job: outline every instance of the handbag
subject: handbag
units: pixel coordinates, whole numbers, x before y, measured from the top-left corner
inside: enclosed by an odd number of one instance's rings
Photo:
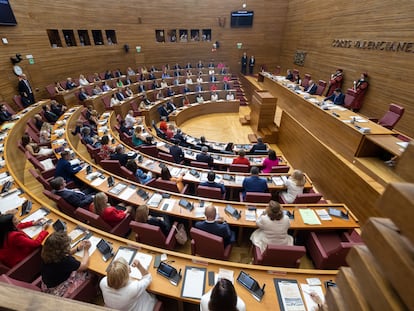
[[[181,223],[176,226],[173,226],[175,230],[176,231],[175,236],[176,239],[178,244],[183,245],[187,242],[188,238],[187,233],[183,224],[182,225]]]

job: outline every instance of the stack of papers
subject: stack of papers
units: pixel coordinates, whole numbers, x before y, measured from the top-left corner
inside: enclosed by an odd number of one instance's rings
[[[245,212],[246,221],[256,221],[256,210],[248,210],[248,208]]]
[[[326,209],[320,209],[316,210],[316,212],[321,220],[326,221],[332,220],[332,219]]]
[[[151,207],[158,207],[162,199],[162,195],[158,193],[154,193],[149,200],[148,199],[147,205]]]
[[[321,225],[321,223],[313,209],[299,209],[300,214],[304,223],[304,224],[313,225]]]

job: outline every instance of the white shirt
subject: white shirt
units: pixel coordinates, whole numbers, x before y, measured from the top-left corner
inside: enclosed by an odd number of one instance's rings
[[[196,96],[197,103],[203,103],[204,102],[204,98],[201,96],[197,97]]]
[[[87,79],[83,78],[84,79],[79,79],[79,83],[81,86],[85,86],[89,85],[89,81]]]
[[[192,84],[193,82],[191,78],[187,78],[185,81],[186,84]]]
[[[198,83],[202,83],[203,81],[202,77],[198,77],[196,81]]]
[[[130,279],[125,287],[118,289],[114,289],[109,287],[107,283],[107,277],[105,277],[101,280],[100,285],[102,292],[105,304],[105,306],[111,308],[123,311],[144,311],[153,310],[156,303],[156,298],[147,292],[146,289],[150,284],[152,280],[151,274],[147,274],[140,280]]]
[[[217,101],[218,99],[218,94],[216,93],[217,94],[213,94],[215,93],[211,94],[211,101]]]
[[[119,105],[120,103],[120,102],[116,97],[112,97],[110,103],[110,105],[111,107],[115,105]]]
[[[287,192],[282,192],[281,195],[286,202],[288,203],[292,203],[295,199],[298,194],[302,194],[303,192],[304,187],[302,186],[298,186],[290,179],[289,178],[286,182]]]
[[[210,300],[211,290],[205,294],[201,297],[200,306],[200,311],[209,311],[208,304]],[[238,310],[239,311],[246,311],[246,307],[244,301],[239,297],[237,297],[237,302],[236,307]]]
[[[234,100],[234,94],[227,94],[226,99],[227,100]]]
[[[125,117],[125,125],[127,128],[131,128],[133,127],[135,123],[135,119],[132,115],[128,114]]]
[[[163,81],[162,81],[160,85],[162,87],[160,88],[164,88],[168,87],[168,86],[167,82]]]

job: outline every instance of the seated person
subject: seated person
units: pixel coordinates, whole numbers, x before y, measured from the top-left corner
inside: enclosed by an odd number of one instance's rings
[[[170,87],[168,87],[167,92],[167,96],[170,97],[175,95],[175,94],[174,90]]]
[[[161,170],[161,174],[160,176],[162,180],[167,180],[175,182],[177,186],[179,192],[181,192],[184,188],[183,177],[185,174],[186,173],[181,173],[183,174],[177,177],[172,177],[168,167],[164,166],[163,166]]]
[[[264,143],[262,138],[260,137],[257,138],[257,143],[253,145],[250,151],[252,153],[258,150],[267,150],[267,145]]]
[[[53,124],[58,120],[59,116],[52,112],[50,107],[47,103],[46,105],[43,105],[42,107],[44,115],[44,116],[49,123]]]
[[[151,105],[151,102],[147,97],[145,93],[141,98],[142,99],[140,104],[140,108],[143,109],[144,109],[148,106]]]
[[[187,95],[183,95],[185,96],[182,98],[182,106],[186,106],[190,105],[190,101]]]
[[[174,134],[174,132],[175,128],[173,124],[169,124],[167,130],[165,131],[165,135],[167,138],[167,139],[171,140],[173,138]]]
[[[22,136],[22,137],[21,141],[22,145],[26,151],[29,151],[32,155],[36,157],[43,156],[49,156],[53,154],[53,150],[51,148],[41,147],[33,141],[31,137],[26,133]]]
[[[89,250],[91,246],[91,242],[88,240],[81,241],[76,247],[72,248],[70,246],[71,240],[66,231],[59,231],[51,234],[46,240],[43,247],[41,255],[42,262],[41,273],[42,282],[41,287],[42,291],[53,295],[62,297],[66,294],[75,291],[79,285],[89,278],[87,271],[89,264]],[[83,255],[80,262],[72,256],[77,252],[83,250]]]
[[[210,82],[217,82],[217,79],[215,75],[213,74],[209,76],[211,77],[209,78]]]
[[[120,88],[118,88],[115,94],[116,98],[121,102],[125,100],[126,99],[124,94],[122,93],[122,89]]]
[[[176,107],[172,101],[168,101],[166,104],[166,107],[167,111],[169,114],[176,110]]]
[[[53,113],[59,117],[64,113],[67,109],[66,105],[64,105],[59,103],[55,100],[51,100],[50,104],[50,108]]]
[[[94,82],[98,82],[102,81],[102,80],[99,75],[98,73],[94,73],[93,80]]]
[[[134,130],[134,132],[132,136],[132,141],[133,145],[137,147],[143,144],[145,139],[145,138],[142,134],[142,130],[141,126],[136,126]]]
[[[43,120],[42,116],[39,114],[35,114],[33,117],[36,128],[40,131],[40,130],[42,126],[44,121]]]
[[[236,241],[236,237],[235,232],[233,232],[228,224],[224,221],[222,217],[217,218],[217,212],[215,206],[210,205],[205,208],[205,215],[206,219],[203,221],[196,222],[195,225],[196,228],[221,237],[223,238],[224,246],[225,247],[230,244],[234,243]]]
[[[203,90],[203,89],[202,85],[198,82],[196,86],[195,87],[195,92],[202,92]]]
[[[126,168],[132,172],[135,176],[137,180],[140,184],[146,184],[150,181],[152,180],[152,172],[148,172],[146,173],[141,169],[138,166],[134,158],[127,161]]]
[[[120,123],[120,129],[121,133],[124,133],[128,135],[128,136],[132,136],[133,135],[132,128],[128,128],[125,123],[125,120],[121,120]]]
[[[45,122],[44,122],[41,129],[39,133],[39,140],[40,144],[46,144],[50,143],[52,127],[49,123]]]
[[[183,150],[179,147],[179,140],[177,139],[174,140],[175,143],[169,148],[169,152],[172,156],[174,160],[174,162],[179,164],[180,162],[181,164],[184,159],[184,154]],[[175,139],[175,136],[174,137]]]
[[[140,81],[138,87],[138,93],[141,93],[146,91],[146,88],[142,81]]]
[[[125,89],[125,95],[128,97],[132,97],[134,95],[133,92],[129,86],[128,85]]]
[[[119,99],[117,98],[116,94],[112,94],[110,102],[110,107],[116,106],[120,104],[121,103]]]
[[[31,238],[22,231],[22,229],[33,226],[38,226],[42,223],[43,219],[38,219],[35,221],[23,222],[19,223],[19,222],[13,213],[8,213],[0,215],[0,262],[11,268],[18,264],[37,248],[41,247],[43,241],[48,234],[47,229],[49,225],[48,223],[42,226],[42,229],[35,239]],[[10,211],[11,212],[17,212],[17,209]]]
[[[197,84],[199,84],[203,82],[202,73],[199,73],[196,80]]]
[[[142,223],[147,223],[151,225],[160,227],[160,228],[162,232],[167,237],[169,233],[171,228],[170,220],[168,216],[167,215],[161,216],[163,217],[159,216],[150,215],[150,212],[148,206],[144,204],[145,205],[139,205],[137,208],[136,212],[135,221]]]
[[[168,83],[163,79],[162,78],[160,85],[161,88],[167,88],[168,87]]]
[[[151,136],[147,136],[146,135],[145,140],[143,144],[143,146],[152,146],[157,144],[154,142],[154,138]]]
[[[198,93],[197,97],[196,95],[196,99],[197,103],[204,103],[204,98],[202,94],[201,93]]]
[[[274,166],[278,166],[279,162],[279,160],[274,150],[270,149],[268,152],[268,157],[263,160],[262,167],[262,172],[265,173],[269,173],[272,171],[272,167]]]
[[[279,203],[275,201],[271,200],[265,211],[257,218],[256,222],[257,228],[252,234],[250,238],[252,244],[260,248],[262,254],[266,248],[268,244],[283,245],[293,245],[293,237],[288,234],[288,230],[290,226],[290,221],[288,216],[284,214],[282,209]]]
[[[78,98],[80,101],[84,101],[88,99],[89,97],[88,93],[87,93],[85,88],[83,86],[80,90],[80,92],[78,96]]]
[[[104,135],[101,139],[101,147],[99,153],[99,157],[103,160],[107,160],[110,158],[110,154],[114,152],[114,148],[113,147],[109,145],[109,137],[108,135]]]
[[[317,89],[317,85],[315,84],[313,80],[309,80],[309,84],[307,88],[306,87],[305,92],[310,94],[311,95],[317,94],[316,93]]]
[[[116,85],[118,88],[122,88],[124,85],[122,81],[120,80],[122,79],[117,79],[116,81]]]
[[[292,203],[295,199],[298,194],[302,194],[304,189],[305,181],[306,183],[306,178],[302,171],[296,169],[288,179],[286,183],[287,190],[281,193],[280,196],[288,203]]]
[[[207,146],[202,146],[201,151],[201,153],[197,154],[196,157],[196,161],[200,162],[204,162],[206,163],[211,167],[213,166],[214,162],[213,158],[208,154],[208,150],[209,150]]]
[[[289,69],[287,69],[287,74],[285,78],[287,80],[289,80],[293,82],[294,80],[293,72]]]
[[[216,84],[214,83],[213,82],[210,86],[210,91],[213,92],[217,91],[217,89],[218,89]]]
[[[183,92],[181,92],[185,94],[191,92],[191,90],[188,86],[188,84],[185,84],[184,89],[183,87]]]
[[[111,160],[118,160],[121,165],[121,166],[125,166],[128,160],[136,157],[136,156],[135,152],[133,155],[129,155],[126,153],[124,153],[124,146],[120,144],[120,145],[117,146],[115,150],[115,153],[111,154],[110,157]]]
[[[219,97],[218,96],[217,91],[216,93],[215,91],[211,93],[211,101],[217,101]]]
[[[190,77],[192,76],[187,76],[186,81],[185,79],[185,84],[192,84],[193,82],[192,78]]]
[[[204,186],[218,188],[221,190],[221,194],[225,194],[226,190],[224,185],[222,182],[220,183],[215,182],[216,175],[214,171],[209,171],[207,175],[207,181],[203,182],[200,183],[201,186]]]
[[[82,73],[79,77],[79,85],[82,86],[86,86],[90,84],[88,80],[85,78],[83,74]]]
[[[70,161],[72,157],[71,153],[68,151],[62,151],[60,155],[61,157],[56,164],[55,173],[55,177],[63,177],[66,182],[69,182],[75,180],[75,174],[81,170],[83,166],[79,165],[71,165]]]
[[[204,67],[204,66],[201,60],[199,60],[196,67],[199,69],[205,68]]]
[[[169,121],[169,113],[167,108],[167,104],[165,103],[164,103],[157,108],[159,109],[157,109],[160,116],[160,118],[165,117],[166,121]]]
[[[108,85],[107,81],[104,81],[102,87],[103,92],[106,92],[111,90],[112,88]]]
[[[105,80],[111,79],[114,78],[110,70],[107,70],[104,75]]]
[[[90,127],[89,127],[86,126],[81,129],[81,134],[83,139],[86,144],[90,145],[95,148],[100,148],[101,146],[101,144],[98,137],[96,136],[92,136]]]
[[[0,124],[5,123],[3,122],[10,121],[12,118],[12,114],[8,112],[8,111],[6,107],[4,104],[0,104]]]
[[[234,158],[232,164],[241,164],[250,166],[250,162],[249,159],[245,158],[245,154],[246,154],[245,150],[241,149],[238,153],[239,156],[236,158]]]
[[[333,94],[325,98],[324,101],[332,101],[333,104],[338,105],[344,105],[345,96],[340,88],[338,88],[334,90]]]
[[[65,91],[65,87],[64,89],[63,87],[59,81],[57,81],[56,80],[54,89],[56,93],[60,93]]]
[[[226,100],[231,101],[229,100],[234,100],[235,99],[234,95],[230,90],[226,96]]]
[[[151,294],[146,291],[147,287],[151,284],[152,278],[147,269],[141,265],[140,260],[135,259],[130,266],[138,268],[143,278],[139,280],[130,278],[130,267],[124,258],[121,257],[112,263],[108,269],[107,274],[100,282],[99,286],[101,290],[105,305],[106,306],[112,309],[123,310],[152,310],[157,302],[157,299]]]
[[[266,179],[262,178],[259,177],[259,168],[254,166],[251,169],[251,176],[244,179],[242,185],[244,194],[247,192],[259,192],[263,193],[268,192],[268,188]]]
[[[63,177],[56,177],[51,180],[50,184],[52,188],[54,193],[62,197],[66,201],[70,204],[75,207],[80,207],[88,209],[89,205],[93,202],[93,196],[90,194],[86,194],[80,190],[70,189],[66,189],[66,183]]]
[[[238,297],[232,282],[224,278],[220,278],[212,289],[201,297],[200,306],[200,311],[219,310],[229,310],[246,311],[246,307],[244,301],[239,297]]]
[[[107,195],[103,192],[98,192],[95,196],[93,202],[90,207],[90,210],[98,215],[100,215],[103,220],[112,227],[116,226],[120,222],[126,217],[127,213],[131,213],[133,207],[129,206],[125,206],[127,207],[121,206],[119,209],[108,204],[108,199]]]
[[[77,87],[76,83],[73,81],[71,77],[68,77],[66,83],[66,89],[69,90],[73,89]]]
[[[127,70],[127,74],[131,76],[136,75],[136,72],[130,67],[128,67]]]
[[[133,128],[135,124],[136,121],[134,117],[134,113],[133,110],[129,110],[125,117],[125,126],[128,128]]]

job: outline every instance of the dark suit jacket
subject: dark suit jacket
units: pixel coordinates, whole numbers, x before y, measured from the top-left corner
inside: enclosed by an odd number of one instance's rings
[[[316,94],[317,89],[317,85],[315,84],[313,84],[312,87],[310,86],[309,85],[306,91],[308,93],[312,95]]]
[[[251,148],[250,152],[255,152],[257,150],[267,150],[267,147],[265,143],[257,143]]]
[[[210,155],[202,153],[198,153],[200,154],[197,154],[196,159],[199,162],[203,162],[208,163],[209,166],[213,166],[214,159],[213,161],[213,159]]]
[[[122,93],[118,92],[115,94],[118,100],[121,101],[125,100],[125,97]]]
[[[26,82],[25,82],[25,80],[20,80],[18,83],[18,90],[21,96],[23,96],[27,97],[29,94],[33,93],[33,91],[31,87],[29,82],[26,80]],[[26,96],[24,94],[24,93],[27,94]]]
[[[62,158],[60,159],[59,159],[56,165],[55,172],[55,177],[59,176],[64,178],[66,182],[68,182],[74,180],[75,176],[74,176],[77,172],[81,170],[81,166],[77,165],[78,166],[72,166],[69,161],[66,160]]]
[[[168,112],[165,108],[166,107],[162,106],[158,108],[158,112],[161,118],[162,117],[164,116],[168,118],[169,113]]]
[[[345,96],[343,93],[340,93],[337,97],[334,93],[328,97],[325,98],[325,100],[331,100],[334,104],[338,105],[342,105],[344,104]]]
[[[89,208],[88,207],[93,200],[93,197],[89,194],[87,195],[82,192],[68,189],[64,189],[60,191],[56,191],[56,194],[60,196],[66,201],[75,207]]]
[[[184,158],[184,154],[182,150],[179,146],[174,145],[170,147],[170,154],[173,156],[175,164],[176,163],[180,163]]]
[[[212,223],[205,221],[200,221],[195,224],[195,227],[199,229],[218,236],[222,237],[224,242],[224,246],[226,246],[230,244],[235,242],[235,234],[232,230],[231,232],[230,226],[226,223],[221,223],[221,224],[216,222]]]
[[[11,120],[11,116],[13,116],[7,111],[2,111],[4,112],[0,112],[0,123],[1,123]]]
[[[110,159],[113,160],[118,160],[122,166],[124,166],[126,165],[128,160],[135,157],[136,155],[136,154],[133,156],[128,156],[128,154],[122,153],[114,153],[110,155]]]
[[[244,192],[261,192],[263,193],[268,191],[267,181],[263,178],[261,178],[257,176],[251,176],[244,179],[242,184]]]
[[[83,101],[87,99],[88,97],[87,93],[85,92],[80,92],[78,98],[79,96],[79,100]]]
[[[218,188],[220,189],[222,194],[223,194],[227,191],[226,190],[224,185],[220,183],[214,182],[205,181],[205,182],[200,183],[200,186],[205,186],[209,187]]]

